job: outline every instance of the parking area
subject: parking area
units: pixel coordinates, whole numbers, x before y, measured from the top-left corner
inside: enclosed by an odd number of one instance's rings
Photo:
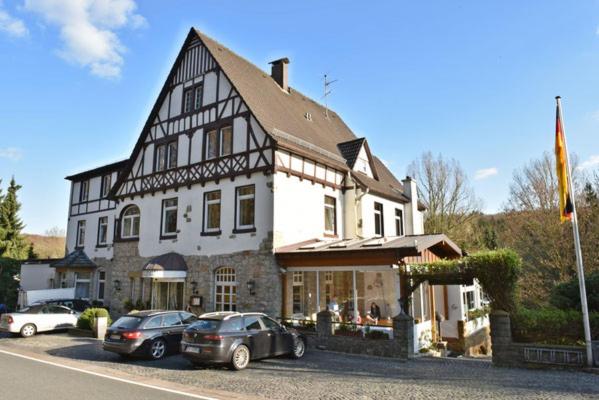
[[[214,390],[218,390],[271,399],[396,399],[400,398],[421,399],[490,398],[498,399],[517,398],[549,399],[566,398],[570,399],[595,398],[599,397],[599,376],[590,373],[555,370],[550,371],[494,368],[489,361],[473,360],[421,358],[407,362],[396,361],[391,359],[351,355],[313,350],[300,360],[280,358],[251,363],[248,369],[238,372],[217,368],[194,368],[178,354],[159,361],[123,360],[117,355],[101,350],[101,342],[92,339],[71,337],[63,333],[39,334],[29,340],[5,335],[0,336],[0,348],[9,348],[13,351],[20,350],[53,356],[56,361],[66,360],[101,366],[139,376]]]

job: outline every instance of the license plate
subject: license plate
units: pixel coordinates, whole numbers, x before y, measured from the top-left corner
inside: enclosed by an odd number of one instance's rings
[[[202,350],[198,347],[190,346],[186,346],[186,347],[185,351],[191,353],[200,353],[201,351]]]
[[[115,340],[120,340],[121,336],[118,334],[112,334],[111,336],[110,334],[110,339]]]

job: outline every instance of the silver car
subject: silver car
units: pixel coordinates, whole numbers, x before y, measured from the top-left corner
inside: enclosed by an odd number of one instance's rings
[[[3,314],[0,320],[0,331],[14,333],[18,333],[25,338],[33,336],[38,332],[50,331],[70,328],[76,326],[79,315],[80,314],[64,306],[43,304],[41,305],[36,305],[25,308],[17,312],[11,313]]]

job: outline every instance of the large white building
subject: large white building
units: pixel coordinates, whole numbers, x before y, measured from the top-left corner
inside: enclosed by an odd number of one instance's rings
[[[365,315],[373,301],[378,304],[385,319],[398,313],[401,288],[399,265],[461,255],[461,250],[443,235],[423,235],[423,204],[418,201],[416,182],[408,178],[400,182],[370,150],[366,139],[356,137],[341,118],[288,85],[288,59],[275,60],[270,75],[200,32],[192,28],[166,80],[129,159],[67,177],[72,182],[67,237],[67,258],[56,265],[55,286],[76,286],[79,296],[102,301],[117,313],[132,303],[154,308],[181,308],[190,306],[197,311],[230,310],[257,310],[283,317],[311,318],[333,301],[340,305],[347,319]],[[430,319],[435,292],[423,286],[415,294],[410,310],[420,321]],[[434,308],[449,315],[448,292],[438,294]],[[455,301],[464,315],[459,286]]]

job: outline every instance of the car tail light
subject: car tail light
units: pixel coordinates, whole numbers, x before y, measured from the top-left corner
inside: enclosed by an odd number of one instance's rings
[[[6,315],[6,320],[9,325],[13,323],[14,321],[13,317],[9,315],[7,317]]]
[[[219,341],[224,339],[224,337],[220,335],[206,335],[205,334],[204,339],[207,340]]]
[[[141,334],[141,332],[139,331],[135,331],[131,332],[126,332],[122,333],[122,337],[129,340],[136,339],[140,338]]]

